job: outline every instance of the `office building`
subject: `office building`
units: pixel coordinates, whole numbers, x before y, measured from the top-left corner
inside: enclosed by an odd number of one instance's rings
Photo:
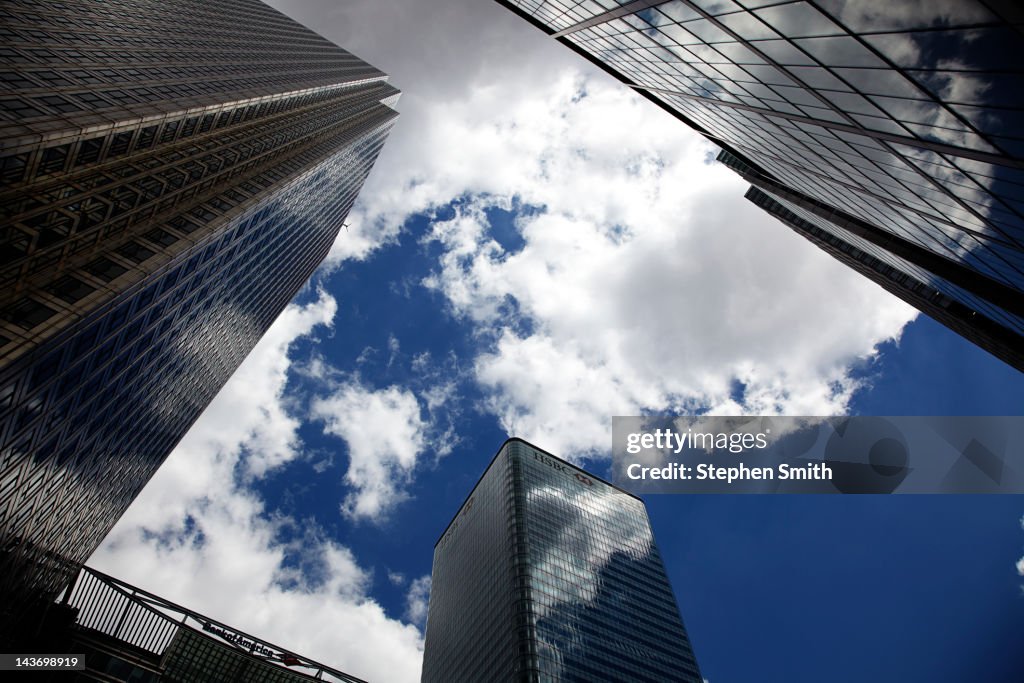
[[[698,683],[702,680],[641,499],[517,438],[505,442],[435,546],[426,632],[422,682],[427,683],[455,681],[633,681]]]
[[[327,254],[395,120],[398,91],[386,82],[386,75],[257,0],[162,0],[90,0],[42,3],[14,0],[3,4],[0,113],[0,207],[4,222],[0,247],[0,640],[26,600],[50,601],[68,580],[65,568],[86,560],[194,421]]]
[[[721,147],[720,159],[752,184],[747,197],[826,251],[1014,367],[1024,370],[1024,38],[1024,8],[1008,0],[939,0],[923,3],[864,0],[690,0],[617,2],[613,0],[497,0]]]

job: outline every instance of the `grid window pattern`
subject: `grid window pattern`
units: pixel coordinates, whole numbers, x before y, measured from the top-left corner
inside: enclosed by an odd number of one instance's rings
[[[942,0],[914,5],[858,0],[678,0],[650,3],[621,3],[630,13],[613,11],[571,24],[551,18],[567,16],[555,3],[499,0],[681,119],[769,179],[812,201],[867,220],[877,228],[979,274],[971,287],[955,286],[944,293],[999,325],[1024,345],[1024,128],[1024,25],[1007,4],[962,0]],[[991,291],[1016,291],[1017,304],[992,300]],[[1006,360],[1004,348],[984,346]],[[922,263],[907,273],[920,280]],[[933,272],[921,281],[939,280]]]
[[[569,464],[516,439],[506,442],[436,547],[422,680],[427,681],[456,680],[589,681],[701,681],[700,675],[653,537],[642,501]]]
[[[13,0],[2,7],[0,162],[5,181],[0,192],[0,521],[0,638],[17,624],[18,602],[55,595],[67,580],[68,567],[87,558],[216,393],[327,254],[398,115],[391,107],[399,95],[381,72],[256,0],[170,0],[156,4],[127,0],[38,3]]]
[[[558,30],[567,29],[577,24],[594,18],[627,3],[614,0],[523,0],[520,5],[545,23]]]
[[[253,683],[305,683],[314,679],[310,676],[285,670],[233,649],[188,628],[180,628],[163,658],[163,679],[177,683],[205,683],[211,680],[231,681],[242,680]]]
[[[757,187],[751,187],[745,197],[783,222],[793,230],[850,267],[869,278],[890,292],[979,345],[999,349],[1004,359],[1014,365],[1024,365],[1024,352],[1006,328],[965,305],[969,299],[967,293],[961,291],[952,296],[945,294],[956,286],[904,262],[896,266],[892,265],[893,255],[875,249],[847,233],[848,242],[840,237],[844,232],[840,226],[830,223],[781,197],[775,196]]]

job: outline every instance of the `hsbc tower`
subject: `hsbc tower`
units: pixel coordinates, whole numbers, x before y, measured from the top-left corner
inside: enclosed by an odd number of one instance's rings
[[[510,439],[503,445],[435,546],[422,681],[672,681],[699,683],[702,679],[641,499],[520,439]]]

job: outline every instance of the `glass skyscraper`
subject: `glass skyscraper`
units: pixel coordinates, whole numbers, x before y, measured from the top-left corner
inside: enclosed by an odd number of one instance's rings
[[[635,0],[497,0],[699,132],[723,150],[719,158],[753,185],[747,197],[832,255],[1018,369],[1024,369],[1024,11],[1010,0],[939,0],[912,3],[871,0]]]
[[[25,596],[53,597],[67,579],[68,567],[87,558],[183,435],[329,251],[396,118],[397,93],[383,73],[257,0],[83,0],[45,3],[11,0],[0,7],[0,156],[2,228],[0,250],[0,637]]]
[[[422,676],[423,683],[493,681],[668,682],[698,683],[702,680],[641,499],[517,438],[505,442],[435,547]]]

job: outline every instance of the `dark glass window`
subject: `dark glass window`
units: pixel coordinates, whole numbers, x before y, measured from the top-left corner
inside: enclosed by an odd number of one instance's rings
[[[29,153],[23,153],[6,156],[0,159],[0,179],[4,183],[9,183],[11,184],[22,181],[26,172]]]
[[[4,312],[4,317],[11,322],[26,329],[30,329],[43,322],[56,314],[56,311],[41,303],[29,298],[23,298]]]
[[[140,263],[151,257],[155,252],[134,241],[131,241],[117,248],[117,253],[136,263]]]
[[[129,149],[134,132],[132,131],[126,131],[114,135],[109,150],[109,155],[111,156],[124,154]]]
[[[59,172],[63,170],[68,158],[70,147],[69,143],[57,146],[48,148],[43,152],[42,158],[39,164],[38,174],[51,173]]]
[[[69,303],[73,303],[80,300],[95,290],[92,286],[68,274],[56,281],[49,289],[53,294]]]
[[[145,233],[145,238],[154,243],[166,247],[171,245],[178,241],[178,238],[172,234],[159,228],[156,228]]]
[[[127,268],[105,257],[100,257],[87,265],[85,268],[86,271],[105,281],[110,282],[126,272]]]
[[[149,126],[141,130],[137,144],[135,149],[146,149],[152,146],[156,136],[157,126]]]
[[[87,140],[81,142],[75,162],[75,166],[80,166],[88,163],[92,163],[98,160],[100,155],[105,138],[100,137]]]
[[[180,123],[179,121],[170,121],[164,125],[163,131],[160,137],[160,142],[165,143],[173,141],[177,133]]]

